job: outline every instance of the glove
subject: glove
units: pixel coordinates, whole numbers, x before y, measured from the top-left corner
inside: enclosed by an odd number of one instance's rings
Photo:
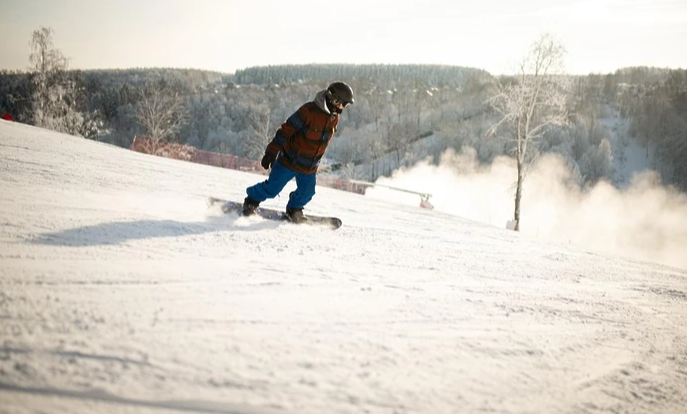
[[[265,154],[262,159],[261,161],[261,165],[265,170],[269,170],[272,166],[276,158],[268,154]]]

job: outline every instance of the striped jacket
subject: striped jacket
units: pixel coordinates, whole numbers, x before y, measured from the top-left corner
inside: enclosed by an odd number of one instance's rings
[[[339,118],[338,114],[333,114],[327,109],[325,101],[325,91],[319,91],[314,100],[303,105],[285,121],[277,131],[274,137],[267,147],[266,154],[277,158],[280,163],[288,168],[301,173],[310,174],[317,172],[320,161],[337,128]]]

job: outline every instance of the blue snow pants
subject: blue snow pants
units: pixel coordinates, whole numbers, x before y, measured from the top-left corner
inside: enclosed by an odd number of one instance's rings
[[[295,177],[297,186],[296,190],[290,193],[289,199],[286,208],[303,208],[312,198],[315,194],[316,180],[316,173],[308,174],[300,173],[287,168],[275,160],[267,180],[247,188],[246,193],[248,197],[255,201],[260,202],[276,197],[283,189],[289,181]]]

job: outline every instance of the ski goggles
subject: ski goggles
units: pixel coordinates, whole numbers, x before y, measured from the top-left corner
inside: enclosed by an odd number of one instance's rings
[[[350,103],[348,102],[343,101],[333,97],[330,97],[330,101],[332,105],[343,108],[347,107]]]

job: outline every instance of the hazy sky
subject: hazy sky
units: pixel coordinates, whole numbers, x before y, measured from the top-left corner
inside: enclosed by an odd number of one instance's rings
[[[69,58],[71,68],[186,67],[230,72],[255,65],[330,63],[427,63],[467,66],[485,69],[494,74],[507,73],[542,32],[554,32],[567,49],[566,64],[569,73],[610,72],[624,66],[648,66],[687,68],[687,0],[347,0],[341,1],[295,0],[0,0],[0,69],[27,69],[31,32],[42,26],[53,28],[55,45]]]

